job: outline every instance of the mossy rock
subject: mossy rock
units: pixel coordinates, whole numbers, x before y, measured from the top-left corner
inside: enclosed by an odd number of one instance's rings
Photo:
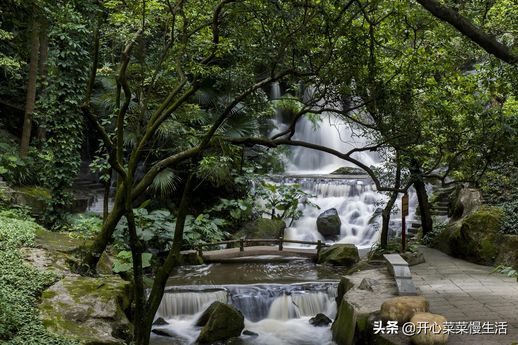
[[[241,312],[231,305],[219,302],[212,303],[204,314],[208,314],[208,318],[203,318],[202,322],[204,325],[197,340],[197,344],[213,344],[219,341],[224,341],[235,337],[239,337],[244,327],[244,317]],[[199,324],[200,320],[196,323]]]
[[[330,264],[336,266],[351,266],[359,262],[359,255],[358,250],[356,246],[352,244],[335,244],[330,247],[322,249],[318,256],[318,263],[323,264]]]
[[[125,311],[129,309],[131,303],[130,298],[131,294],[130,283],[117,276],[108,276],[97,278],[74,276],[67,276],[42,293],[42,301],[39,308],[43,325],[51,332],[69,338],[75,339],[86,345],[122,345],[131,339],[132,327],[126,316]]]
[[[234,235],[235,238],[238,239],[242,237],[253,239],[275,239],[280,237],[284,235],[284,231],[286,227],[285,222],[281,219],[275,219],[259,218],[245,224],[241,230]]]
[[[70,236],[70,233],[66,232],[54,232],[48,231],[44,229],[40,229],[36,231],[36,238],[35,240],[36,246],[47,250],[52,252],[57,251],[65,253],[75,253],[79,252],[82,248],[90,245],[92,240],[86,240],[74,238]]]
[[[331,173],[331,175],[366,175],[366,172],[362,169],[354,167],[340,167]]]
[[[34,216],[39,216],[43,214],[46,208],[47,202],[51,200],[51,194],[49,190],[42,187],[25,186],[21,187],[17,187],[15,188],[13,197],[16,203],[30,207],[31,211]]]
[[[340,234],[341,224],[341,220],[339,216],[338,212],[334,207],[325,211],[318,216],[316,223],[318,232],[323,236],[327,238],[331,237],[335,237]]]
[[[494,263],[499,253],[499,247],[502,240],[502,235],[500,231],[503,215],[501,210],[496,207],[482,206],[478,210],[456,222],[451,223],[437,238],[434,243],[436,247],[445,252],[456,257],[462,258],[475,263],[492,265]]]
[[[203,260],[202,256],[198,255],[198,251],[191,250],[181,253],[180,258],[180,265],[200,265],[204,264],[204,260]]]
[[[358,316],[355,307],[350,303],[346,300],[343,300],[338,309],[336,318],[331,327],[333,336],[333,340],[340,345],[353,345],[356,331],[357,318]]]

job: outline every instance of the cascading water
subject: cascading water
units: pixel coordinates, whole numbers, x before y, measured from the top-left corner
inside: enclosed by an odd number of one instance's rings
[[[323,313],[333,318],[336,312],[336,306],[335,302],[337,283],[306,283],[302,284],[278,284],[207,286],[188,286],[176,287],[166,292],[163,298],[156,317],[161,317],[168,321],[170,325],[157,327],[174,338],[174,344],[190,344],[195,341],[200,329],[194,325],[204,310],[214,301],[218,301],[232,304],[243,313],[245,320],[245,328],[259,335],[255,337],[241,336],[243,344],[272,345],[292,345],[304,344],[311,345],[332,344],[330,333],[328,327],[309,327],[308,319],[318,313]],[[161,344],[161,337],[153,337],[152,344]]]
[[[328,242],[317,230],[316,221],[318,217],[323,211],[333,208],[337,210],[342,223],[337,242],[344,243],[353,243],[360,248],[369,248],[378,241],[381,227],[380,220],[381,208],[387,200],[386,196],[375,191],[375,187],[368,176],[339,176],[329,174],[341,167],[354,167],[353,164],[333,155],[303,147],[290,147],[290,154],[285,158],[286,168],[286,174],[278,183],[299,183],[304,190],[316,196],[310,200],[320,208],[306,207],[303,211],[303,216],[286,229],[285,235],[286,239],[313,241],[320,240]],[[345,123],[336,116],[329,113],[323,113],[321,121],[315,125],[308,118],[303,117],[299,119],[293,139],[320,145],[334,149],[340,152],[347,152],[355,148],[365,147],[368,143],[367,138],[356,133],[353,125]],[[378,155],[367,151],[353,153],[352,157],[369,166],[376,166],[380,164]],[[273,133],[277,133],[286,128],[287,124],[283,118],[282,114],[278,112],[273,124],[275,128]],[[273,83],[271,96],[273,100],[281,98],[281,91],[278,83]],[[391,229],[395,232],[399,232],[400,224],[398,216],[393,218]],[[415,196],[411,192],[410,196],[411,216],[413,216],[415,201]]]

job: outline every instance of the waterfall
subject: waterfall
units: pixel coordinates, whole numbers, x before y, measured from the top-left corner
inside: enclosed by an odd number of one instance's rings
[[[267,317],[271,319],[284,320],[295,318],[300,318],[301,315],[298,306],[294,302],[290,295],[283,294],[282,296],[276,298],[272,304]]]
[[[259,335],[252,337],[244,335],[240,337],[240,343],[246,345],[329,345],[333,344],[329,327],[314,327],[309,324],[309,319],[319,313],[323,313],[333,319],[336,315],[336,306],[337,282],[319,282],[315,283],[279,284],[234,285],[216,286],[193,285],[187,286],[176,286],[166,290],[156,317],[162,316],[169,324],[154,327],[170,335],[172,338],[159,337],[152,335],[151,344],[157,344],[171,343],[185,345],[194,343],[200,331],[195,325],[202,312],[214,301],[219,301],[233,305],[242,312],[245,318],[245,328]]]
[[[293,146],[285,158],[286,174],[278,183],[298,183],[306,191],[316,196],[309,200],[320,208],[308,207],[303,209],[303,216],[286,229],[285,234],[286,239],[309,241],[321,240],[327,242],[334,240],[341,243],[351,243],[361,248],[369,248],[379,240],[381,225],[381,209],[389,198],[385,195],[377,192],[373,183],[368,176],[345,176],[327,175],[341,167],[354,167],[353,164],[331,154],[307,148]],[[357,128],[355,124],[348,123],[331,113],[322,113],[320,122],[314,123],[307,117],[299,118],[293,139],[320,145],[345,153],[355,148],[366,147],[369,143],[369,138]],[[323,237],[317,230],[316,221],[319,215],[330,208],[336,208],[342,224],[338,238],[332,239]],[[374,152],[354,152],[351,156],[369,167],[380,165],[380,156]],[[272,133],[277,133],[288,125],[282,115],[278,111],[273,122],[275,128]],[[400,217],[395,213],[390,225],[391,234],[399,233],[401,225]],[[282,96],[278,83],[272,83],[271,96],[274,101]],[[410,220],[415,212],[415,198],[411,191],[410,196]],[[310,99],[312,90],[307,88],[305,97]]]
[[[336,308],[334,301],[337,283],[306,283],[302,284],[270,284],[248,285],[232,285],[215,287],[201,286],[187,286],[179,287],[165,293],[156,315],[167,319],[179,316],[194,315],[202,311],[214,301],[232,304],[243,313],[246,319],[254,322],[267,318],[283,320],[290,318],[298,318],[302,316],[313,316],[319,313],[335,314]]]
[[[203,309],[215,301],[219,301],[224,303],[228,303],[228,292],[225,290],[220,290],[218,291],[189,291],[183,292],[165,293],[157,312],[157,315],[166,318],[172,318],[176,316],[188,315],[192,315],[204,310]]]
[[[295,134],[292,140],[299,140],[331,148],[344,153],[356,148],[364,146],[367,142],[366,138],[355,132],[354,125],[345,123],[335,115],[327,113],[323,113],[321,121],[316,124],[310,121],[307,117],[303,117],[297,122]],[[353,164],[333,155],[302,147],[293,147],[291,150],[291,155],[288,160],[287,171],[291,173],[316,173],[327,174],[332,172],[338,168],[345,166],[354,166]],[[379,164],[377,156],[369,152],[357,152],[352,155],[353,158],[357,159],[368,166]]]

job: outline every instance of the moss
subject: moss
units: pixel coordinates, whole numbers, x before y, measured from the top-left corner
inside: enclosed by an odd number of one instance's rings
[[[42,187],[36,186],[24,186],[20,187],[17,187],[16,190],[17,191],[31,197],[41,200],[50,200],[51,198],[51,194],[50,190]]]
[[[351,266],[359,262],[359,256],[357,247],[351,244],[336,244],[330,247],[322,249],[319,254],[318,259],[318,263],[326,263],[338,266]]]
[[[434,245],[439,249],[449,254],[474,262],[484,264],[493,264],[499,252],[499,246],[502,236],[500,232],[503,214],[499,208],[486,206],[482,206],[480,209],[462,219],[450,224],[437,238]]]
[[[365,171],[359,168],[351,167],[341,167],[331,173],[331,175],[364,175],[366,174]]]
[[[354,344],[354,338],[356,329],[356,325],[357,317],[354,307],[345,300],[343,300],[338,309],[337,316],[331,327],[333,336],[333,340],[340,345],[350,345]]]
[[[52,232],[41,228],[36,231],[36,239],[35,241],[37,246],[45,249],[51,252],[57,251],[67,253],[74,253],[79,251],[83,247],[90,245],[91,241],[74,238],[70,236],[70,233],[62,232]]]
[[[43,292],[42,295],[43,298],[47,298],[49,299],[54,297],[58,294],[56,292],[48,290],[47,290]]]

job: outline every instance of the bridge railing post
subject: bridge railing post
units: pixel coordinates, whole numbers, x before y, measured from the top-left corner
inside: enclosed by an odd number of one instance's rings
[[[244,238],[240,238],[239,241],[240,251],[243,252],[244,250]]]
[[[283,236],[279,237],[279,251],[282,251],[283,249],[283,237],[281,237]]]
[[[321,240],[318,240],[317,243],[317,258],[319,255],[321,250],[322,244]]]

